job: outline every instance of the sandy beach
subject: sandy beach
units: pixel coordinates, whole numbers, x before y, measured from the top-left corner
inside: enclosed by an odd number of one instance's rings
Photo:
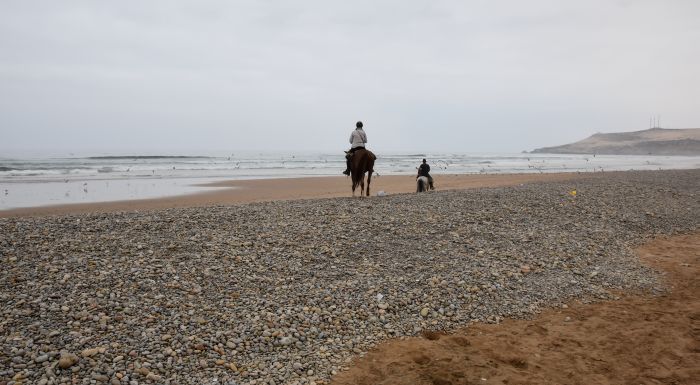
[[[405,384],[695,384],[700,376],[700,283],[697,278],[700,273],[700,232],[687,235],[655,239],[636,250],[643,263],[666,274],[664,280],[670,291],[659,295],[632,295],[621,293],[617,300],[591,304],[577,300],[543,312],[534,318],[526,320],[509,320],[497,325],[474,324],[467,328],[447,333],[426,332],[420,337],[391,341],[381,345],[354,363],[353,368],[334,377],[333,385]]]
[[[7,211],[0,220],[0,257],[6,266],[0,272],[0,384],[34,383],[185,384],[375,384],[596,383],[691,384],[698,375],[698,296],[697,273],[700,214],[700,170],[572,174],[492,175],[439,177],[436,192],[413,194],[414,176],[375,178],[372,192],[385,191],[388,197],[350,198],[348,181],[343,177],[227,182],[221,191],[159,200],[54,207]]]
[[[700,385],[700,143],[699,74],[700,1],[410,1],[406,2],[160,1],[39,1],[3,1],[0,14],[0,215],[0,385],[652,385]],[[352,187],[351,171],[370,170],[371,185]]]
[[[350,179],[346,177],[315,177],[276,179],[235,180],[203,185],[215,188],[211,191],[193,194],[150,199],[110,202],[88,203],[23,208],[0,210],[0,217],[39,216],[157,209],[212,206],[283,200],[343,197],[351,196]],[[500,174],[478,175],[436,175],[436,185],[438,190],[448,190],[485,187],[510,186],[533,182],[567,180],[595,175],[591,173],[547,173],[543,174]],[[371,182],[371,195],[375,196],[380,191],[390,194],[415,192],[415,175],[389,176],[375,176]]]

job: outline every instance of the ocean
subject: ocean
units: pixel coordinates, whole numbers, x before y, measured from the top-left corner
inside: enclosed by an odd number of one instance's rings
[[[73,155],[62,157],[3,157],[0,153],[0,210],[14,208],[66,204],[152,198],[192,193],[214,189],[201,184],[224,180],[326,176],[339,176],[346,166],[342,153],[248,153],[183,155]],[[413,174],[424,157],[431,166],[433,176],[444,174],[540,173],[563,172],[594,172],[624,170],[647,170],[700,168],[700,156],[634,156],[592,155],[465,153],[376,153],[375,172],[381,175]]]

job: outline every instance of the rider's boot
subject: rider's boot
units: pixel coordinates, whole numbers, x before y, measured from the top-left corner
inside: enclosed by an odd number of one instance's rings
[[[346,170],[342,173],[348,176],[350,175],[350,156],[348,155],[346,155]]]

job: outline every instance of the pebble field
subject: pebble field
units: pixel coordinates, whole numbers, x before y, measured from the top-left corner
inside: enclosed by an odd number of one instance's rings
[[[391,195],[382,197],[317,199],[154,211],[0,219],[0,385],[21,384],[323,384],[380,341],[419,334],[427,330],[448,330],[478,322],[499,323],[504,317],[529,318],[545,307],[557,306],[574,299],[589,301],[614,298],[622,291],[664,292],[657,273],[639,263],[632,249],[655,236],[696,231],[700,222],[700,170],[606,173],[567,182],[529,184],[513,187]]]

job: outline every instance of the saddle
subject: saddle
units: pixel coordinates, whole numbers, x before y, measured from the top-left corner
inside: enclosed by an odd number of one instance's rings
[[[355,152],[363,151],[367,151],[367,149],[363,147],[359,147],[361,148],[357,148],[355,151],[349,150],[344,150],[345,153],[347,158],[348,158],[352,157]]]

